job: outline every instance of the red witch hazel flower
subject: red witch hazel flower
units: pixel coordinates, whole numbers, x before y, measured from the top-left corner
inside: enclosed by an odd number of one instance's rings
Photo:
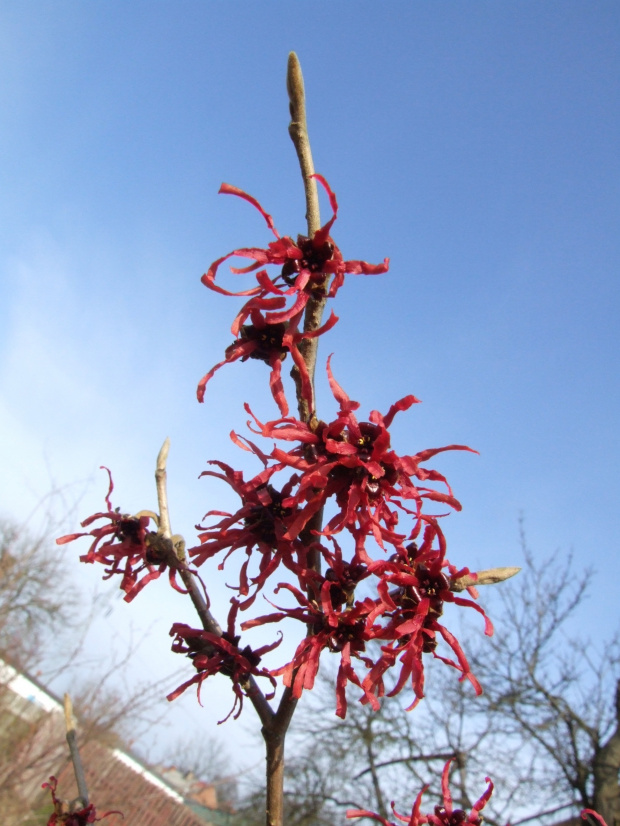
[[[170,701],[174,700],[190,686],[196,684],[199,703],[202,683],[208,677],[218,673],[223,674],[231,679],[235,698],[233,706],[226,718],[219,723],[225,722],[232,714],[236,720],[242,711],[243,698],[247,691],[247,683],[250,676],[267,678],[275,690],[265,696],[268,701],[275,696],[276,680],[266,668],[258,669],[262,656],[277,647],[281,643],[281,638],[274,643],[254,650],[248,645],[241,650],[238,646],[240,638],[235,632],[235,621],[239,603],[234,600],[228,618],[228,629],[221,636],[202,629],[198,630],[182,623],[174,623],[169,635],[175,637],[172,647],[173,652],[186,654],[192,660],[197,673],[166,697]]]
[[[287,415],[289,411],[281,376],[282,362],[290,351],[293,360],[299,371],[302,395],[311,405],[312,395],[311,383],[305,362],[297,346],[300,341],[318,337],[333,327],[338,320],[337,316],[332,312],[327,322],[315,331],[303,333],[298,332],[298,326],[301,320],[302,310],[286,323],[269,324],[258,310],[251,310],[252,325],[241,325],[238,338],[225,350],[225,359],[214,366],[200,381],[197,390],[198,401],[203,402],[207,384],[217,370],[225,364],[239,360],[245,361],[249,358],[265,361],[271,368],[269,384],[273,396],[283,416]]]
[[[450,583],[469,573],[468,568],[458,570],[445,559],[446,544],[443,535],[436,522],[432,521],[426,527],[421,547],[411,543],[387,561],[379,561],[369,564],[369,572],[380,578],[376,608],[368,618],[369,625],[380,619],[388,621],[380,631],[375,630],[375,638],[391,641],[381,649],[382,654],[364,680],[363,687],[366,692],[383,694],[383,674],[400,659],[401,671],[396,684],[388,696],[397,695],[410,679],[415,698],[412,709],[424,695],[423,654],[428,653],[461,672],[461,679],[469,679],[478,695],[482,693],[482,688],[473,673],[458,641],[450,631],[439,622],[445,601],[477,610],[485,618],[485,634],[493,635],[493,626],[481,607],[470,599],[454,596]],[[454,652],[456,660],[439,655],[436,651],[438,634]],[[472,597],[478,597],[474,588],[468,588]],[[439,549],[433,547],[436,538],[439,544]]]
[[[286,666],[270,671],[273,676],[283,675],[283,684],[292,689],[292,696],[299,699],[304,689],[312,689],[319,669],[321,652],[326,649],[340,654],[340,664],[336,681],[337,715],[344,718],[347,710],[346,687],[349,680],[359,688],[363,687],[352,665],[351,657],[358,659],[369,669],[373,660],[363,655],[369,636],[366,629],[366,622],[375,605],[373,599],[367,598],[350,606],[339,604],[339,599],[333,605],[332,596],[333,578],[325,578],[321,589],[322,603],[321,607],[312,600],[308,599],[300,590],[287,583],[280,584],[276,590],[285,589],[291,592],[299,604],[297,608],[288,609],[284,608],[277,613],[256,618],[243,623],[241,627],[244,631],[253,627],[290,618],[303,622],[311,632],[300,642],[293,658]],[[369,694],[366,699],[378,709],[378,702]]]
[[[474,451],[462,444],[422,451],[412,456],[399,456],[391,449],[389,428],[396,414],[409,408],[419,400],[410,394],[392,405],[385,416],[372,410],[368,422],[359,422],[353,412],[360,406],[358,402],[351,400],[334,378],[328,359],[327,372],[332,392],[340,407],[337,418],[329,424],[322,422],[307,424],[290,417],[262,424],[245,405],[262,436],[301,443],[288,452],[276,447],[271,455],[276,461],[295,470],[300,478],[298,490],[287,504],[298,508],[297,515],[286,536],[295,539],[314,514],[322,508],[330,497],[334,497],[340,511],[326,524],[323,534],[328,536],[346,528],[356,537],[358,562],[371,562],[364,548],[364,538],[371,533],[382,548],[385,541],[400,546],[406,535],[395,533],[399,511],[414,516],[418,522],[414,531],[419,531],[422,523],[430,518],[421,512],[424,501],[440,502],[458,511],[462,508],[444,477],[439,472],[421,467],[422,463],[439,453],[450,450]],[[414,483],[413,479],[423,482],[439,482],[446,486],[446,492]],[[407,508],[402,500],[412,503]]]
[[[388,258],[382,264],[374,265],[358,260],[345,260],[329,234],[338,212],[336,197],[323,177],[317,174],[313,176],[326,189],[333,213],[332,218],[310,238],[299,234],[296,242],[288,236],[280,236],[271,217],[253,197],[232,185],[222,184],[220,193],[235,195],[249,202],[260,212],[276,239],[265,248],[240,248],[216,260],[202,278],[202,282],[210,289],[228,296],[247,296],[248,300],[237,315],[231,329],[236,340],[226,350],[226,357],[206,374],[198,385],[198,400],[203,402],[206,385],[217,369],[226,363],[251,358],[262,360],[269,364],[272,370],[270,383],[274,397],[284,417],[288,412],[281,384],[281,361],[290,353],[300,373],[303,397],[312,407],[312,393],[306,366],[298,349],[300,340],[321,335],[336,323],[337,317],[332,313],[325,325],[313,332],[301,333],[297,330],[310,297],[334,297],[343,283],[346,274],[379,274],[388,271]],[[230,257],[248,258],[253,261],[248,267],[230,269],[235,275],[256,271],[257,287],[232,293],[215,283],[219,266]],[[280,266],[280,274],[274,279],[270,278],[264,266]]]
[[[424,787],[417,796],[409,816],[397,812],[392,802],[392,809],[397,820],[410,826],[422,826],[422,824],[431,824],[431,826],[480,826],[482,819],[480,813],[492,795],[493,789],[493,784],[489,778],[484,778],[489,786],[473,806],[469,815],[465,810],[453,808],[452,798],[449,788],[449,773],[451,760],[445,764],[442,775],[442,786],[443,804],[435,806],[433,814],[421,814],[420,810],[422,798],[428,786]],[[400,825],[368,810],[348,810],[346,816],[350,818],[366,817],[374,820],[385,826],[398,826]]]
[[[72,812],[64,811],[66,805],[56,796],[57,780],[54,776],[50,776],[49,781],[42,784],[42,789],[46,788],[50,790],[54,807],[54,811],[47,822],[47,826],[83,826],[100,821],[112,814],[118,814],[122,816],[122,813],[118,811],[109,811],[99,817],[93,804],[91,804],[79,810]]]
[[[293,511],[282,504],[289,498],[297,480],[294,476],[279,490],[269,483],[270,476],[279,469],[277,465],[267,468],[248,482],[244,481],[242,473],[219,461],[210,461],[224,472],[204,471],[200,476],[212,476],[225,480],[242,499],[242,507],[233,514],[220,511],[209,511],[205,517],[218,516],[224,517],[214,524],[203,528],[199,526],[199,538],[202,544],[189,550],[195,565],[199,566],[222,551],[227,551],[225,558],[218,566],[221,571],[228,557],[237,549],[244,548],[247,558],[241,567],[238,590],[241,596],[248,596],[250,584],[257,590],[239,605],[242,610],[250,606],[268,578],[282,563],[297,576],[305,565],[306,547],[299,541],[293,541],[284,538],[293,518]],[[253,551],[257,552],[260,558],[257,576],[248,578],[248,568]],[[266,464],[267,458],[255,445],[254,450],[261,456]]]
[[[88,563],[98,562],[107,565],[103,579],[108,579],[117,573],[122,576],[120,588],[125,592],[125,601],[130,602],[150,582],[158,578],[168,567],[170,584],[179,592],[186,593],[176,582],[176,568],[170,567],[156,540],[158,536],[157,532],[148,530],[149,522],[157,520],[155,514],[132,516],[120,513],[118,509],[112,509],[110,497],[114,487],[110,470],[103,468],[109,475],[109,488],[105,499],[107,511],[95,513],[81,523],[82,527],[87,527],[97,520],[108,520],[108,524],[95,528],[90,531],[66,535],[57,539],[56,543],[60,545],[66,544],[84,536],[90,536],[94,539],[87,554],[80,556],[80,561]]]

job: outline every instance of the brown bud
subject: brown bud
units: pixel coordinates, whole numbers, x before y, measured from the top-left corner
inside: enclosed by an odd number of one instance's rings
[[[498,567],[477,572],[476,574],[468,574],[451,581],[451,591],[458,592],[465,590],[467,587],[492,584],[496,584],[508,579],[517,574],[522,569],[518,567]]]

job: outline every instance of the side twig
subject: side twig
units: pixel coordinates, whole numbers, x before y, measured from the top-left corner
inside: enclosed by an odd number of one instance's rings
[[[158,455],[155,474],[159,513],[159,532],[171,566],[177,570],[201,621],[203,628],[221,638],[223,632],[221,627],[211,612],[204,597],[199,588],[196,577],[190,570],[187,564],[185,552],[185,543],[181,535],[172,535],[167,494],[167,463],[170,441],[167,437]],[[257,683],[254,677],[250,676],[241,686],[253,705],[263,726],[270,725],[275,713]]]
[[[89,807],[89,797],[84,770],[77,743],[75,723],[70,695],[66,692],[64,695],[64,709],[66,732],[66,738],[69,748],[80,799],[84,808]]]

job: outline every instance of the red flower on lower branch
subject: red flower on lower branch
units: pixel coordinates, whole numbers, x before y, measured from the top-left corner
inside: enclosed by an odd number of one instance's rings
[[[92,803],[81,809],[71,812],[66,810],[66,804],[56,796],[57,780],[54,776],[50,776],[49,781],[42,784],[42,788],[50,790],[54,807],[54,811],[47,822],[47,826],[84,826],[101,820],[112,814],[118,814],[123,816],[121,812],[117,811],[109,811],[98,817],[95,807]]]
[[[287,583],[280,584],[276,590],[285,589],[291,592],[299,604],[298,608],[284,608],[275,613],[244,622],[241,626],[243,630],[288,618],[302,621],[308,628],[308,634],[299,644],[292,660],[283,667],[270,671],[273,676],[283,676],[283,683],[292,690],[293,697],[300,698],[304,689],[312,689],[319,669],[321,651],[328,650],[340,654],[340,663],[336,681],[337,715],[344,718],[347,710],[346,687],[349,681],[363,689],[362,684],[352,665],[352,658],[359,660],[369,669],[372,665],[372,660],[364,655],[366,644],[372,637],[367,628],[367,618],[376,605],[371,598],[356,602],[352,606],[343,605],[340,596],[341,589],[337,589],[336,605],[330,598],[334,582],[332,578],[321,578],[323,583],[320,589],[323,600],[321,607],[313,601],[308,599],[300,590]],[[379,705],[375,697],[368,693],[367,698],[376,709]]]
[[[274,643],[254,650],[249,646],[239,649],[240,637],[235,634],[234,627],[238,604],[234,601],[229,615],[228,628],[221,636],[201,629],[194,629],[183,623],[174,623],[169,634],[175,638],[171,649],[176,653],[187,654],[198,672],[166,697],[170,701],[174,700],[191,685],[196,685],[199,703],[202,684],[207,677],[220,673],[231,679],[235,698],[231,711],[220,723],[224,722],[232,715],[237,719],[242,711],[243,698],[247,692],[247,682],[250,676],[267,678],[275,690],[266,696],[267,701],[275,695],[276,680],[266,668],[258,668],[262,656],[277,647],[281,643],[281,638]]]
[[[170,567],[161,547],[158,531],[148,531],[148,525],[155,515],[130,516],[112,508],[110,497],[114,487],[110,471],[106,468],[102,468],[109,474],[109,488],[105,499],[107,511],[95,513],[81,523],[82,527],[87,527],[97,520],[107,520],[108,524],[95,528],[90,531],[66,535],[57,539],[56,543],[60,545],[66,544],[84,536],[90,536],[94,538],[88,553],[80,556],[80,561],[93,564],[97,562],[106,566],[103,579],[108,579],[117,573],[122,577],[120,587],[125,593],[125,600],[129,602],[150,582],[158,578],[168,568],[170,584],[179,592],[186,593],[176,582],[176,568]]]
[[[378,587],[379,601],[367,621],[374,626],[376,639],[390,640],[382,649],[382,654],[364,680],[363,686],[367,691],[376,692],[378,687],[382,690],[384,673],[400,660],[401,668],[399,679],[389,695],[395,697],[410,680],[416,698],[410,709],[424,696],[423,654],[429,653],[461,672],[461,680],[469,679],[478,695],[482,693],[482,688],[471,670],[466,657],[456,637],[439,622],[445,601],[477,610],[485,618],[485,633],[490,636],[493,632],[493,626],[481,607],[472,600],[456,596],[451,589],[451,581],[470,572],[466,569],[458,570],[445,559],[445,540],[436,522],[431,521],[426,527],[421,548],[413,542],[389,560],[374,562],[369,567],[369,572],[380,578]],[[438,634],[448,644],[455,656],[455,660],[439,655],[436,650]],[[375,624],[378,620],[387,620],[379,632]],[[470,588],[471,596],[477,596],[475,589]],[[434,547],[435,539],[439,539],[439,548]]]
[[[452,798],[449,787],[449,776],[451,761],[447,761],[444,767],[442,775],[442,783],[443,805],[436,806],[433,814],[427,816],[428,823],[434,826],[480,826],[482,819],[480,813],[490,798],[494,787],[491,779],[486,776],[485,780],[488,784],[487,788],[473,806],[469,815],[463,810],[453,808]]]
[[[480,826],[482,819],[480,813],[492,795],[493,789],[493,784],[489,778],[485,778],[489,786],[473,806],[469,814],[461,809],[454,809],[449,788],[449,773],[451,760],[445,764],[442,776],[442,785],[443,803],[436,806],[432,814],[424,814],[420,812],[422,798],[428,786],[424,787],[417,796],[410,815],[398,814],[392,801],[392,809],[397,820],[410,826],[422,826],[422,824],[431,824],[431,826]],[[347,818],[367,817],[380,823],[384,826],[400,826],[369,810],[347,810]]]

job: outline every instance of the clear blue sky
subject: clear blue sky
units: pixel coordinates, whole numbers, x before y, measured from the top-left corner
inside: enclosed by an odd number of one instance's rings
[[[618,387],[620,6],[615,2],[359,2],[353,3],[100,2],[5,0],[0,9],[0,164],[3,192],[0,207],[0,507],[4,514],[22,519],[53,482],[84,492],[82,515],[99,508],[106,485],[99,464],[112,468],[123,510],[155,507],[151,469],[164,436],[172,437],[170,476],[173,529],[188,535],[206,510],[230,503],[225,490],[196,478],[209,458],[246,461],[226,440],[229,429],[244,427],[243,400],[270,417],[276,412],[265,391],[266,369],[258,362],[229,367],[212,380],[204,407],[195,403],[195,383],[223,354],[237,303],[208,292],[198,280],[212,260],[234,248],[269,241],[263,222],[249,205],[216,195],[222,179],[257,196],[285,234],[303,232],[303,192],[290,140],[284,79],[287,53],[296,49],[304,70],[314,162],[336,190],[342,211],[333,232],[346,258],[391,259],[391,272],[376,278],[351,277],[333,305],[342,321],[322,344],[322,356],[333,350],[335,375],[366,412],[412,392],[425,402],[395,420],[394,443],[403,454],[452,442],[470,444],[482,455],[449,454],[434,463],[447,474],[465,509],[444,524],[454,562],[480,568],[518,559],[517,515],[524,511],[530,544],[542,554],[559,547],[596,568],[597,629],[617,627],[619,507]],[[165,588],[142,600],[144,616],[160,611]],[[113,621],[127,624],[127,608],[117,606]],[[322,380],[325,417],[334,412]]]

